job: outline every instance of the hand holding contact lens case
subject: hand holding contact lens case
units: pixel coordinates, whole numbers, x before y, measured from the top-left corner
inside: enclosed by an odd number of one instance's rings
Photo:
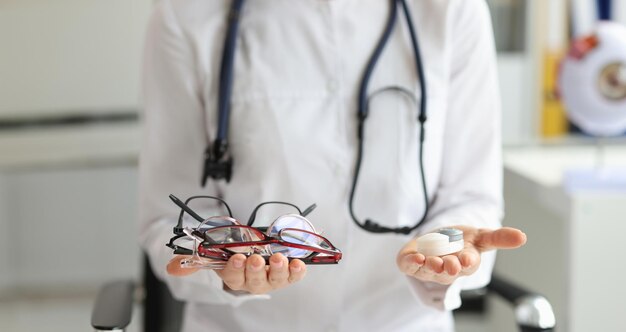
[[[436,231],[436,232],[425,234],[417,239],[417,251],[426,256],[440,256],[452,254],[460,251],[464,248],[463,231],[452,228],[444,228]]]

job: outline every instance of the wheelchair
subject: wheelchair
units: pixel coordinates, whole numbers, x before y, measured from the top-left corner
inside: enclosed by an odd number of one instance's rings
[[[174,299],[165,284],[156,278],[150,267],[147,258],[144,258],[143,267],[144,273],[142,283],[138,284],[132,280],[122,280],[109,282],[102,287],[99,292],[92,310],[91,324],[96,332],[105,331],[123,332],[131,323],[132,311],[136,298],[141,298],[144,306],[143,317],[143,332],[179,332],[182,319],[183,303]],[[545,297],[527,290],[500,276],[493,274],[489,285],[487,285],[482,293],[489,295],[496,295],[502,298],[513,307],[517,325],[521,332],[553,332],[556,324],[552,307]]]

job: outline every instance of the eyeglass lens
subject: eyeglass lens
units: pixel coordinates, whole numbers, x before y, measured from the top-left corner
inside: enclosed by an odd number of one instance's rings
[[[247,242],[262,241],[262,234],[258,231],[245,227],[240,227],[234,226],[232,227],[219,227],[211,229],[205,232],[205,236],[208,242],[223,244],[243,242]],[[228,247],[228,250],[236,253],[247,254],[255,253],[258,249],[253,246],[238,246],[234,247]]]
[[[283,241],[295,244],[304,245],[321,249],[328,250],[333,250],[332,246],[323,238],[317,235],[302,231],[291,229],[286,229],[280,234]]]
[[[311,223],[306,219],[297,215],[287,215],[280,217],[273,222],[268,229],[267,234],[272,237],[278,237],[281,231],[282,230],[288,228],[300,229],[315,233],[315,230]],[[308,257],[312,252],[308,250],[290,247],[279,244],[272,244],[270,247],[272,253],[281,253],[287,257],[298,258]],[[286,241],[297,244],[304,244],[302,243],[294,242],[282,239]]]

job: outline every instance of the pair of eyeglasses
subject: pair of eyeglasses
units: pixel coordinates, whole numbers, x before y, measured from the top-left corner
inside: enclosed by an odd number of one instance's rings
[[[243,254],[247,256],[258,254],[264,257],[268,264],[271,254],[280,253],[290,259],[300,259],[306,264],[337,264],[343,254],[329,240],[318,234],[313,226],[305,217],[316,208],[315,204],[303,211],[293,204],[282,202],[267,202],[260,204],[255,208],[248,221],[247,225],[243,225],[233,218],[231,211],[227,204],[221,199],[209,196],[196,196],[189,199],[184,203],[171,194],[171,199],[182,209],[178,225],[174,229],[175,233],[180,232],[167,244],[178,254],[191,254],[192,258],[182,261],[183,266],[196,268],[200,267],[215,268],[223,267],[224,262],[235,254]],[[191,199],[206,198],[215,199],[226,206],[230,216],[219,216],[203,219],[187,205]],[[269,227],[252,227],[259,209],[270,204],[278,204],[291,206],[297,210],[300,214],[288,214],[282,215],[275,219]],[[182,228],[183,213],[186,212],[197,220],[201,222],[199,226],[194,228]],[[185,236],[194,241],[193,249],[183,248],[173,242]]]

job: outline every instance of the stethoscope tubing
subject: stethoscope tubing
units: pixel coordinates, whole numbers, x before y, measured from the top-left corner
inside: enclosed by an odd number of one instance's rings
[[[359,87],[357,116],[358,126],[358,139],[357,158],[349,201],[349,211],[353,220],[360,228],[373,233],[387,233],[408,234],[419,227],[426,220],[429,209],[429,202],[423,162],[423,151],[425,136],[425,123],[427,119],[427,93],[424,69],[416,28],[413,22],[410,10],[405,0],[389,0],[391,7],[389,17],[381,38],[368,62]],[[425,203],[424,212],[420,220],[412,227],[401,227],[393,228],[382,226],[368,219],[362,224],[358,219],[354,211],[354,199],[363,156],[364,124],[369,112],[369,106],[368,89],[373,73],[398,21],[398,12],[401,8],[406,19],[411,41],[411,46],[415,60],[416,72],[419,82],[420,95],[418,119],[420,130],[418,160]],[[245,0],[233,0],[228,17],[228,27],[225,38],[219,77],[218,106],[218,128],[214,145],[208,149],[211,162],[218,163],[222,162],[228,148],[228,134],[231,100],[234,77],[234,67],[237,37],[239,28],[240,17]],[[220,178],[209,174],[205,172],[204,177],[209,176]],[[229,171],[226,180],[231,176]],[[232,167],[232,164],[226,166]]]
[[[429,201],[425,176],[423,157],[425,134],[425,123],[427,119],[427,94],[425,73],[416,30],[412,18],[410,10],[405,0],[390,0],[391,8],[388,21],[385,27],[383,34],[368,63],[359,90],[358,113],[358,138],[357,157],[352,185],[349,198],[349,212],[355,224],[362,229],[374,233],[386,233],[409,234],[420,226],[426,221],[429,210]],[[407,93],[405,89],[394,87],[376,91],[369,99],[367,93],[370,80],[374,70],[386,45],[390,40],[392,31],[397,24],[399,5],[402,10],[407,21],[411,41],[411,45],[414,55],[416,71],[419,80],[420,96],[418,121],[420,129],[418,162],[420,169],[421,183],[424,196],[424,211],[420,219],[413,227],[385,227],[367,218],[364,223],[360,222],[354,211],[354,200],[363,157],[365,129],[365,121],[369,113],[369,100],[375,95],[385,90],[392,90]]]

